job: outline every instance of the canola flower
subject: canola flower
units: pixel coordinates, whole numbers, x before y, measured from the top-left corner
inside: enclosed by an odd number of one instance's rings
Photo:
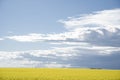
[[[120,70],[113,70],[97,69],[88,69],[72,68],[0,68],[0,80],[120,80]]]

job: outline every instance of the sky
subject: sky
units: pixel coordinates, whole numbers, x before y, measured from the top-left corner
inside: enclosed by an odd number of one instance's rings
[[[56,67],[61,68],[65,67],[68,68],[70,67],[75,68],[95,68],[116,69],[120,69],[120,15],[119,17],[120,11],[120,0],[64,0],[0,0],[0,67],[35,67],[56,68]]]

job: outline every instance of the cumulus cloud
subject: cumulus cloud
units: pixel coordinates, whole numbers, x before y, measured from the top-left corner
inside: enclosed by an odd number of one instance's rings
[[[75,50],[71,47],[66,47],[68,48],[55,48],[48,50],[36,50],[20,51],[0,51],[0,61],[3,61],[4,59],[4,63],[0,63],[3,65],[0,65],[0,67],[7,66],[13,66],[13,64],[15,68],[16,66],[18,67],[68,67],[68,64],[67,64],[56,62],[54,61],[65,61],[70,59],[74,56],[76,56],[76,54],[77,50]],[[19,61],[19,66],[17,64]],[[48,66],[49,65],[51,66]]]
[[[4,38],[14,40],[20,42],[48,42],[48,44],[56,45],[56,47],[51,46],[51,49],[45,50],[37,50],[19,51],[8,52],[4,51],[0,51],[0,60],[4,60],[3,59],[9,62],[8,60],[12,60],[18,62],[23,66],[27,65],[32,66],[32,64],[38,67],[100,67],[98,66],[105,68],[109,67],[110,68],[118,68],[120,67],[118,64],[120,61],[118,58],[120,56],[119,51],[120,53],[120,18],[119,13],[120,15],[120,9],[115,9],[111,10],[107,10],[95,12],[91,14],[87,14],[82,16],[68,18],[67,20],[59,20],[59,22],[63,23],[67,31],[62,33],[46,34],[36,33],[32,33],[25,35],[20,35],[8,36]],[[14,64],[16,63],[11,63]]]
[[[58,57],[56,56],[61,57],[61,56],[64,57],[68,57],[76,55],[75,53],[71,54],[72,52],[77,52],[77,50],[73,49],[76,47],[66,47],[64,48],[55,48],[48,50],[35,50],[21,51],[10,51],[12,52],[8,51],[0,51],[0,59],[12,59],[23,58],[23,56],[27,57],[28,55],[28,54],[32,56],[39,57],[47,57],[47,58],[52,55],[54,55],[54,57]],[[67,53],[70,51],[71,53]]]
[[[31,33],[27,35],[20,35],[10,36],[6,37],[6,38],[14,40],[21,42],[35,42],[42,41],[59,42],[84,42],[89,43],[94,45],[109,46],[114,46],[119,47],[120,42],[120,18],[119,13],[120,15],[120,9],[115,9],[111,10],[108,10],[100,11],[90,14],[86,14],[85,16],[75,17],[68,18],[68,20],[60,20],[58,21],[64,24],[66,29],[68,29],[68,31],[63,33],[55,34],[43,34]]]
[[[114,10],[109,10],[99,11],[92,14],[84,15],[86,16],[81,16],[76,18],[74,17],[67,20],[60,20],[60,22],[64,24],[67,29],[73,32],[73,34],[77,34],[79,42],[80,41],[84,41],[92,44],[99,45],[115,46],[120,46],[119,44],[120,44],[119,42],[120,38],[120,18],[119,13],[120,15],[120,9],[112,9]]]
[[[60,20],[60,22],[64,23],[66,28],[71,29],[80,28],[78,27],[82,27],[85,28],[83,27],[92,28],[105,28],[110,31],[113,32],[115,31],[115,28],[119,28],[120,29],[119,25],[120,26],[119,20],[120,22],[119,12],[120,14],[120,9],[114,9],[112,10],[107,10],[95,12],[91,14],[86,14],[85,16],[81,16],[76,18],[74,17],[69,18],[71,19],[65,20]]]
[[[111,61],[110,57],[111,58],[115,59],[113,58],[117,57],[112,55],[118,55],[118,57],[120,56],[119,54],[120,48],[116,49],[115,47],[101,47],[97,46],[96,48],[96,46],[88,47],[77,46],[73,46],[71,47],[54,47],[53,49],[43,50],[36,50],[20,51],[10,51],[12,52],[6,51],[0,51],[0,60],[1,62],[0,67],[7,67],[5,66],[12,67],[92,67],[94,66],[99,67],[100,64],[104,64],[104,61],[101,61],[100,58],[104,58],[105,60],[105,57],[109,59],[108,60],[108,61],[106,61],[110,63],[106,63],[109,65],[111,64],[109,61],[109,60]],[[113,64],[116,63],[113,59],[112,65]],[[91,64],[93,64],[94,65],[90,65],[89,62],[92,62]],[[97,56],[99,59],[98,61],[96,58]],[[111,67],[109,66],[110,68],[114,68],[114,66]],[[93,63],[93,61],[93,57],[95,61],[94,62]],[[106,65],[102,67],[107,67],[107,65]],[[117,66],[116,68],[118,68]],[[2,62],[3,61],[5,62]]]

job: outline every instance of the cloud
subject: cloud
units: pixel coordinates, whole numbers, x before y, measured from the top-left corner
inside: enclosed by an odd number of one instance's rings
[[[59,20],[59,22],[63,23],[67,29],[73,29],[83,27],[81,28],[86,28],[86,27],[90,29],[99,28],[105,28],[110,31],[113,32],[115,31],[115,27],[116,28],[120,29],[119,25],[120,26],[119,20],[120,22],[119,12],[120,14],[120,9],[114,9],[112,10],[106,10],[95,12],[91,14],[86,14],[85,16],[81,16],[76,18],[75,17],[71,17],[70,20],[68,17],[68,20]]]
[[[2,38],[0,38],[0,41],[5,40]]]
[[[120,57],[119,53],[120,49],[120,48],[116,49],[115,47],[107,47],[93,46],[87,47],[77,46],[73,46],[71,47],[55,47],[51,49],[45,50],[36,50],[20,51],[10,51],[12,52],[6,51],[0,51],[0,60],[1,62],[0,67],[32,67],[95,67],[100,67],[99,65],[101,65],[105,62],[109,65],[111,65],[112,66],[107,66],[107,65],[101,66],[103,68],[107,68],[107,67],[111,68],[115,68],[110,64],[116,64],[116,66],[120,65],[119,64],[117,65],[116,61],[118,62],[119,60],[115,60],[116,56],[113,55],[117,55],[117,57]],[[114,59],[113,61],[110,59]],[[104,59],[104,60],[101,59],[105,58]],[[118,67],[114,67],[116,68],[118,68]],[[111,63],[109,62],[112,61]],[[99,58],[96,58],[97,57]],[[106,58],[108,59],[105,59]],[[108,62],[110,63],[107,63]]]
[[[70,64],[59,64],[55,62],[51,62],[53,63],[45,64],[45,67],[50,68],[54,68],[52,67],[56,68],[63,67],[68,67],[66,68],[71,67]]]
[[[6,38],[18,41],[23,42],[33,42],[44,41],[48,40],[46,41],[55,40],[66,40],[64,38],[64,34],[60,33],[62,34],[39,34],[35,33],[31,33],[27,35],[13,36],[6,37]]]
[[[68,29],[68,31],[63,33],[55,34],[45,34],[31,33],[27,35],[19,35],[5,37],[12,40],[15,40],[21,42],[36,42],[40,41],[49,42],[58,42],[56,43],[65,42],[83,42],[88,43],[93,45],[106,46],[112,46],[119,47],[120,42],[120,19],[119,15],[120,13],[120,9],[112,9],[114,10],[109,10],[99,11],[91,14],[87,14],[83,16],[77,17],[78,18],[74,17],[68,18],[68,20],[60,20],[58,21],[64,24],[66,29]]]
[[[12,67],[66,67],[70,66],[67,64],[61,63],[61,61],[65,61],[70,59],[71,58],[76,55],[77,50],[72,49],[74,48],[68,47],[66,48],[55,48],[48,50],[36,50],[20,51],[0,51],[0,60],[1,62],[4,61],[4,63],[1,63],[0,67],[6,67],[6,66],[10,67],[14,66]],[[19,66],[18,64],[19,62]]]
[[[119,66],[120,62],[120,57],[119,59],[120,56],[119,51],[112,52],[114,53],[113,54],[107,55],[96,55],[94,50],[93,52],[91,51],[89,51],[89,54],[85,55],[87,54],[83,54],[81,58],[81,56],[77,56],[74,58],[68,61],[67,63],[72,63],[71,66],[74,67],[81,67],[86,68],[84,67],[91,68],[100,68],[115,69],[120,69],[120,64]],[[87,50],[86,52],[88,52]]]
[[[19,62],[19,66],[32,66],[32,68],[34,64],[34,67],[93,67],[112,68],[116,68],[116,69],[120,68],[119,64],[120,60],[118,57],[120,57],[120,53],[119,55],[120,49],[120,19],[119,15],[120,13],[120,9],[114,9],[110,10],[107,10],[95,12],[91,14],[86,14],[86,15],[68,18],[67,20],[59,20],[59,22],[63,23],[67,31],[62,33],[46,34],[36,33],[32,33],[25,35],[16,35],[4,37],[7,39],[14,40],[20,42],[47,42],[47,44],[51,44],[51,45],[50,49],[42,50],[38,50],[18,51],[9,52],[5,51],[0,51],[0,60],[3,61],[3,60],[7,62],[5,63],[9,63],[9,61],[15,61],[11,63],[11,65],[15,64],[18,62]],[[2,63],[5,65],[11,66],[10,65]],[[56,47],[51,46],[53,45],[56,45]]]
[[[112,9],[114,10],[109,10],[99,11],[92,14],[84,15],[86,16],[81,16],[76,18],[74,17],[67,20],[60,20],[59,22],[63,23],[68,30],[73,32],[74,35],[75,33],[77,37],[76,41],[77,40],[89,43],[95,45],[114,46],[118,47],[120,43],[119,44],[120,38],[120,19],[119,15],[120,13],[120,9]]]

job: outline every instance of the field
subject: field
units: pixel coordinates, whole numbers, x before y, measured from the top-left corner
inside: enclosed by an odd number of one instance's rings
[[[120,70],[112,70],[96,69],[82,69],[76,68],[78,69],[72,68],[0,68],[0,80],[120,80]]]

